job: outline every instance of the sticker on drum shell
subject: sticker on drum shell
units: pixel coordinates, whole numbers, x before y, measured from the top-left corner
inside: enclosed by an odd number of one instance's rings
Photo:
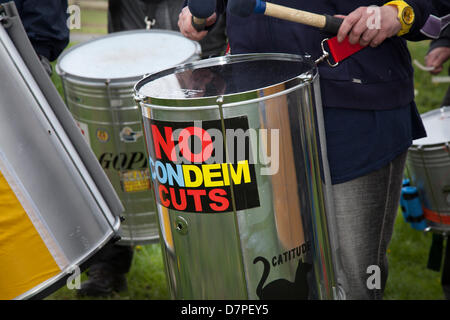
[[[135,131],[131,128],[129,127],[125,127],[121,130],[120,135],[120,139],[122,142],[129,143],[133,143],[137,142],[139,138],[143,136],[143,135],[142,131]]]
[[[253,272],[259,272],[256,270],[262,270],[259,282],[256,288],[256,294],[260,300],[288,300],[292,299],[299,300],[307,300],[310,294],[310,290],[308,282],[309,273],[313,272],[313,264],[306,262],[306,257],[312,249],[312,245],[311,241],[307,241],[294,248],[275,255],[269,259],[263,256],[258,256],[253,259],[253,265],[262,265]],[[292,281],[283,278],[274,280],[270,282],[267,281],[271,272],[275,271],[279,266],[289,264],[295,271]]]
[[[77,120],[75,120],[77,127],[79,128],[82,135],[84,139],[91,148],[89,132],[89,128],[87,124],[84,123]]]
[[[252,152],[250,138],[247,133],[249,129],[248,120],[246,116],[224,119],[228,138],[223,140],[221,125],[221,120],[215,120],[188,122],[174,122],[162,121],[144,118],[145,130],[149,155],[149,163],[151,178],[154,184],[156,200],[161,206],[183,212],[206,213],[220,213],[233,211],[233,199],[231,192],[233,187],[236,210],[242,210],[260,207],[260,202],[255,167],[251,158]],[[225,161],[226,155],[224,140],[227,142],[230,161]]]
[[[110,136],[107,130],[106,130],[102,128],[98,128],[96,131],[96,136],[97,140],[103,143],[105,143],[109,141]]]
[[[149,169],[144,169],[142,170],[135,170],[123,171],[119,172],[120,180],[121,187],[123,192],[128,193],[141,192],[151,190],[151,184],[150,173]]]

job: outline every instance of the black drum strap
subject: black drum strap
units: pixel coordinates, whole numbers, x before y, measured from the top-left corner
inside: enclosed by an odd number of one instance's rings
[[[428,263],[427,268],[431,270],[439,272],[441,269],[443,250],[444,237],[443,236],[439,234],[433,233],[432,238],[432,242],[429,254]]]
[[[441,282],[445,296],[447,300],[450,300],[450,244],[448,238],[447,239],[446,244],[446,248],[444,258],[444,262],[442,274]]]

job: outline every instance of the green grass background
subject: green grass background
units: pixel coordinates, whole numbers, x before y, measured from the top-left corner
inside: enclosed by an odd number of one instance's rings
[[[416,231],[407,225],[399,212],[396,222],[394,234],[388,250],[389,266],[389,276],[384,299],[394,300],[439,300],[444,298],[440,284],[440,273],[426,269],[429,249],[431,242],[431,235]],[[136,247],[131,269],[127,275],[129,290],[115,295],[107,299],[148,299],[157,300],[170,298],[165,277],[161,251],[159,244]],[[439,107],[448,85],[432,83],[430,74],[416,68],[415,79],[415,84],[417,92],[416,100],[419,111],[423,113]],[[105,11],[87,10],[82,10],[82,29],[75,32],[100,33],[106,33],[106,15]],[[417,43],[409,43],[410,50],[413,58],[423,62],[429,46],[428,40]],[[78,299],[74,291],[63,287],[46,299],[67,300]],[[52,78],[58,90],[62,93],[60,80],[55,73]],[[86,280],[86,275],[82,274],[82,280]]]

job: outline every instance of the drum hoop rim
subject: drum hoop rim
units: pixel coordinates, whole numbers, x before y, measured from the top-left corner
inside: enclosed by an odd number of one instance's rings
[[[445,112],[448,111],[450,112],[450,106],[441,106],[441,107],[428,111],[420,115],[422,119],[430,117],[443,111]]]
[[[209,110],[215,110],[218,108],[218,104],[211,103],[206,105],[184,106],[164,106],[141,101],[140,103],[142,110],[142,114],[147,117],[145,114],[148,113],[147,109],[170,111],[178,112],[180,111],[187,112],[191,112]],[[224,108],[228,108],[237,106],[250,104],[257,103],[284,95],[303,87],[305,87],[310,82],[300,82],[289,88],[272,94],[267,96],[262,96],[252,99],[248,100],[244,100],[236,102],[226,102],[221,106]],[[249,91],[237,94],[229,95],[233,98],[253,92],[258,92],[287,82],[285,82],[276,85],[258,89],[253,91]],[[171,99],[170,102],[181,101],[191,101],[189,100],[179,100]],[[311,83],[320,76],[317,73],[313,79]],[[217,100],[218,97],[211,97],[211,102]],[[299,79],[295,78],[288,81],[294,81]]]
[[[62,69],[61,64],[64,58],[73,51],[81,47],[100,40],[116,37],[129,34],[151,33],[170,34],[175,35],[190,42],[194,45],[195,49],[191,56],[187,57],[181,64],[187,63],[195,57],[200,57],[202,52],[200,43],[186,38],[179,32],[171,30],[159,29],[154,29],[148,30],[142,29],[144,30],[133,30],[116,32],[103,35],[100,37],[94,38],[84,42],[79,43],[64,51],[58,58],[55,66],[55,70],[58,75],[66,80],[71,79],[77,80],[81,83],[88,82],[86,83],[125,82],[133,82],[135,83],[148,75],[148,74],[137,75],[131,77],[105,78],[101,77],[97,78],[75,75]]]
[[[449,141],[432,144],[412,144],[409,149],[411,151],[423,152],[428,151],[428,152],[441,150],[445,150],[446,148],[450,148],[450,139]]]
[[[150,106],[154,109],[175,110],[202,110],[214,108],[218,105],[215,103],[218,97],[223,97],[225,100],[222,106],[227,107],[238,104],[249,103],[260,101],[273,97],[280,93],[287,93],[300,87],[314,82],[320,76],[317,67],[314,63],[308,56],[280,53],[252,53],[250,54],[245,54],[229,55],[187,63],[153,73],[145,77],[135,84],[134,89],[135,95],[135,100],[139,103]],[[272,58],[270,57],[282,59],[286,61],[304,61],[311,64],[311,69],[290,79],[261,88],[224,95],[196,98],[176,99],[178,98],[155,98],[139,94],[141,87],[151,81],[150,78],[165,74],[173,74],[174,72],[195,67],[203,67],[214,66],[231,62],[236,63],[263,60],[263,58]],[[250,93],[277,87],[283,84],[290,86],[287,88],[276,92],[267,96],[258,95],[258,98],[234,102],[226,101],[232,98],[236,98]],[[150,102],[151,99],[158,101],[167,101],[173,104],[180,103],[193,102],[195,106],[186,107],[178,106],[172,106],[155,104]]]

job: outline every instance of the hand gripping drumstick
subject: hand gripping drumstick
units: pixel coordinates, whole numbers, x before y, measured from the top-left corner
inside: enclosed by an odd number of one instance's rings
[[[206,19],[214,13],[216,9],[216,0],[188,0],[188,7],[192,15],[192,26],[199,32],[204,30],[206,26]]]
[[[326,32],[333,34],[337,34],[344,19],[326,15],[316,14],[309,12],[281,6],[260,0],[228,0],[228,7],[231,13],[243,17],[248,17],[253,13],[257,13],[266,15],[311,26],[319,28]],[[350,44],[348,37],[341,43],[337,42],[337,37],[323,40],[329,45],[330,53],[326,52],[322,45],[325,55],[315,62],[318,63],[329,56],[333,57],[335,63],[331,64],[329,60],[329,64],[333,67],[337,66],[340,62],[364,48],[359,43],[355,44]]]
[[[323,15],[295,9],[259,0],[229,0],[228,7],[231,13],[243,17],[248,17],[253,13],[257,13],[307,25],[319,28],[330,33],[337,34],[340,27],[344,19],[334,17],[329,15]]]

